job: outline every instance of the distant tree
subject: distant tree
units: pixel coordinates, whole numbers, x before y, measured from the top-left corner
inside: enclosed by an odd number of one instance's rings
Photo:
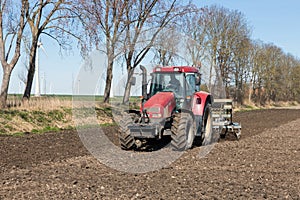
[[[6,107],[6,103],[11,74],[20,57],[20,53],[22,37],[26,23],[25,18],[25,14],[28,10],[28,6],[25,0],[23,0],[20,2],[15,2],[7,0],[1,0],[0,3],[0,59],[3,71],[2,83],[1,87],[0,100],[0,108]]]
[[[298,75],[295,74],[299,61],[289,54],[284,53],[282,49],[273,44],[266,44],[262,42],[254,41],[252,45],[251,56],[250,62],[252,67],[250,73],[252,76],[252,98],[254,102],[261,105],[265,105],[267,102],[288,101],[294,100],[295,95],[299,87],[299,81],[297,86],[297,80]]]
[[[264,57],[264,66],[263,81],[265,96],[265,101],[275,101],[277,93],[277,85],[278,79],[276,79],[278,71],[277,70],[281,67],[280,64],[280,60],[282,52],[282,50],[276,46],[272,44],[265,44],[264,51],[265,56]]]
[[[55,0],[57,1],[42,0],[34,1],[26,0],[25,2],[27,7],[29,8],[26,13],[26,20],[29,26],[31,35],[30,39],[29,52],[29,65],[26,84],[25,90],[23,96],[23,100],[27,100],[30,98],[33,80],[35,72],[36,64],[35,66],[36,54],[39,40],[41,35],[43,34],[49,37],[58,43],[61,48],[65,49],[71,46],[68,40],[70,36],[80,39],[75,33],[72,27],[72,23],[77,16],[71,9],[72,1],[70,0]]]
[[[253,99],[255,103],[262,104],[264,100],[263,97],[263,78],[265,71],[265,65],[264,58],[265,60],[265,55],[264,51],[265,51],[263,44],[261,41],[253,41],[252,44],[251,62],[251,75],[252,95],[252,99]]]
[[[182,38],[182,34],[178,31],[176,26],[173,27],[167,28],[166,28],[162,31],[160,33],[157,37],[156,42],[155,42],[153,47],[153,51],[155,55],[153,61],[155,65],[159,65],[166,66],[170,65],[175,64],[176,60],[178,60],[178,54]]]
[[[203,61],[207,58],[207,41],[206,28],[208,28],[202,20],[203,20],[202,13],[203,15],[203,8],[194,8],[193,10],[182,17],[180,23],[180,27],[182,32],[187,36],[187,40],[185,48],[187,49],[187,54],[190,56],[191,60],[193,66],[200,66]]]
[[[248,91],[248,85],[251,81],[250,60],[251,45],[251,41],[247,33],[243,34],[240,34],[238,37],[240,41],[241,42],[236,44],[232,51],[233,56],[232,61],[232,66],[233,64],[232,70],[233,90],[233,94],[232,95],[235,100],[240,104],[243,105],[245,97],[246,91]]]
[[[230,95],[229,86],[235,81],[234,78],[235,78],[234,71],[238,70],[240,66],[236,68],[235,64],[241,64],[240,62],[236,62],[239,60],[240,51],[244,50],[243,46],[248,45],[243,43],[248,41],[249,35],[248,33],[250,32],[244,17],[241,13],[237,11],[232,11],[221,7],[213,6],[204,11],[204,18],[202,22],[207,26],[206,30],[208,39],[207,43],[209,48],[211,64],[211,69],[215,67],[216,75],[217,79],[221,79],[225,88],[227,97],[231,96]],[[240,73],[239,71],[235,73]]]
[[[300,103],[300,60],[294,58],[293,64],[292,68],[290,72],[291,77],[291,84],[290,86],[291,90],[290,90],[293,102],[294,101],[298,101],[296,102]]]

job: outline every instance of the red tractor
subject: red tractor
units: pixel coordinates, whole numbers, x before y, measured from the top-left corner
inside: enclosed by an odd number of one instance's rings
[[[150,92],[147,92],[147,72],[145,67],[141,66],[143,77],[142,93],[143,95],[140,109],[136,110],[128,110],[121,122],[119,137],[121,148],[127,150],[140,147],[150,139],[160,139],[167,135],[171,136],[171,145],[173,150],[182,151],[192,147],[195,137],[199,138],[203,146],[211,143],[213,138],[213,132],[211,106],[213,102],[213,98],[211,94],[200,90],[200,83],[201,77],[198,69],[194,67],[186,66],[156,67],[151,74]]]

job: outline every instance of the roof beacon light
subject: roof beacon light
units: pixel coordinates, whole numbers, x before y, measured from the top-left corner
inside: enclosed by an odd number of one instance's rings
[[[181,71],[180,70],[178,67],[174,67],[174,71],[177,72]]]
[[[156,66],[155,71],[161,71],[161,67],[157,67]]]

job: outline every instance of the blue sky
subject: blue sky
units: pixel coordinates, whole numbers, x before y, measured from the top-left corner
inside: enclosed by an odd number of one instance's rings
[[[298,23],[300,19],[300,0],[234,0],[193,0],[199,6],[203,6],[215,4],[234,10],[239,10],[244,14],[249,26],[252,27],[252,39],[258,39],[263,41],[266,43],[272,43],[282,48],[286,53],[290,53],[300,59],[300,27]],[[62,56],[58,54],[59,49],[57,45],[52,41],[43,38],[43,45],[47,52],[47,57],[42,51],[40,54],[40,71],[41,77],[46,77],[40,81],[42,82],[41,89],[42,94],[45,93],[45,87],[47,94],[72,94],[72,81],[77,74],[81,66],[82,61],[76,46],[68,56]],[[20,61],[13,72],[10,86],[9,93],[16,93],[23,92],[24,85],[21,82],[18,77],[21,72],[24,71],[22,62]],[[0,74],[2,78],[2,70]],[[34,86],[32,91],[34,94]]]
[[[199,0],[197,4],[200,6],[207,5],[215,4],[234,10],[238,10],[242,12],[245,16],[248,21],[249,26],[252,27],[252,39],[259,39],[267,43],[272,43],[282,48],[286,53],[290,53],[299,58],[300,58],[300,47],[299,49],[300,41],[300,26],[298,25],[300,18],[300,1],[298,0],[230,0]]]

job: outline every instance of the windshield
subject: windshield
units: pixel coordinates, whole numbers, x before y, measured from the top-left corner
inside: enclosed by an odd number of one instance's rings
[[[152,76],[152,80],[150,92],[150,96],[152,96],[156,94],[158,92],[167,91],[174,92],[176,97],[179,98],[183,98],[184,96],[183,84],[184,82],[184,74],[182,73],[153,73]]]

